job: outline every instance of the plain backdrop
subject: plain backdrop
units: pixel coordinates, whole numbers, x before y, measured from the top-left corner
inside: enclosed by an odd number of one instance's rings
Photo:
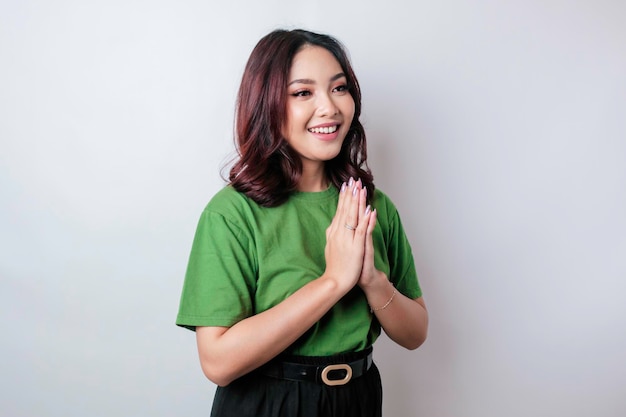
[[[224,185],[219,170],[232,155],[233,102],[245,62],[256,41],[272,29],[300,27],[333,34],[347,46],[363,90],[363,117],[376,184],[395,200],[409,236],[431,317],[429,340],[417,351],[405,351],[382,336],[374,352],[383,375],[385,416],[465,417],[578,416],[626,416],[626,114],[626,2],[616,0],[410,1],[138,1],[0,0],[0,415],[10,417],[55,416],[208,416],[215,387],[200,372],[193,333],[174,325],[187,259],[199,214],[212,195]]]

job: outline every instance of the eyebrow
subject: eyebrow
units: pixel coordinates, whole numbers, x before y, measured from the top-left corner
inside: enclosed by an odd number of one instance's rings
[[[317,83],[314,80],[310,79],[297,79],[288,83],[288,86],[298,83],[301,84],[313,84]],[[343,77],[347,78],[345,74],[343,73],[339,73],[331,77],[330,81],[332,82],[337,80]]]

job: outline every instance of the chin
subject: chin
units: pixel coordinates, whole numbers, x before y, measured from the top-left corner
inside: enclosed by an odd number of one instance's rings
[[[329,153],[320,158],[320,160],[326,162],[330,161],[334,159],[340,154],[340,149],[339,151],[331,153]]]

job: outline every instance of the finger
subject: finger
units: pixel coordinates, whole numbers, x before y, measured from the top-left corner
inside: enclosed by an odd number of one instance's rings
[[[369,217],[368,221],[367,234],[371,236],[377,222],[377,209],[371,210],[370,206],[367,207],[370,208]]]
[[[361,187],[360,180],[353,184],[352,190],[349,194],[347,204],[345,208],[346,218],[345,216],[346,225],[350,226],[350,228],[346,227],[347,231],[351,228],[356,228],[359,224],[359,215],[358,211],[359,207],[359,202],[361,195]]]
[[[347,195],[348,185],[344,182],[340,188],[339,197],[338,199],[337,212],[340,211],[345,203],[346,195]]]
[[[336,211],[327,230],[327,235],[334,231],[341,226],[341,213],[345,204],[346,196],[348,192],[348,185],[344,182],[341,186],[339,190],[338,201]]]
[[[343,209],[345,205],[346,198],[348,193],[348,187],[346,183],[344,182],[340,188],[338,196],[337,209],[336,207],[335,217],[337,217],[339,213],[340,214]]]
[[[371,211],[371,206],[368,205],[363,215],[364,231],[367,239],[371,241],[372,239],[372,234],[376,224],[377,220],[377,213],[375,209]]]
[[[339,202],[336,214],[336,227],[344,228],[346,224],[351,226],[354,224],[349,223],[348,216],[353,196],[353,191],[355,188],[355,181],[351,178],[344,189],[341,197],[341,201]]]
[[[371,212],[364,213],[361,214],[361,217],[357,228],[355,231],[355,238],[358,237],[360,242],[364,244],[366,239],[370,222]]]
[[[368,206],[366,212],[365,216],[368,216],[367,226],[365,240],[365,262],[373,262],[374,251],[373,244],[373,239],[372,235],[377,221],[377,211],[370,211],[370,206]]]
[[[367,188],[363,187],[361,191],[361,194],[360,198],[358,211],[359,217],[359,221],[360,223],[362,217],[368,213],[365,213],[366,209],[367,199]]]
[[[370,222],[368,222],[368,227],[365,238],[364,262],[363,266],[365,271],[369,271],[371,267],[374,263],[374,254],[373,239],[370,233],[370,229],[369,224],[374,216],[370,216]]]

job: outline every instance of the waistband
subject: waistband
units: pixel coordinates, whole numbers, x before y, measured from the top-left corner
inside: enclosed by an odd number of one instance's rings
[[[257,370],[260,374],[275,378],[296,381],[310,381],[331,386],[341,385],[345,385],[352,379],[360,377],[369,370],[373,362],[372,353],[372,347],[359,352],[320,357],[294,356],[285,356],[279,357],[269,362],[261,367]]]

